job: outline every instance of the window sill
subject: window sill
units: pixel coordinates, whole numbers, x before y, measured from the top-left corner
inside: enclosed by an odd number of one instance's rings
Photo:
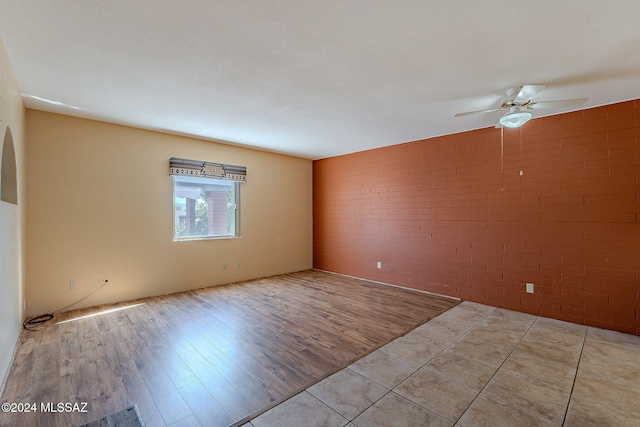
[[[174,242],[195,241],[219,240],[238,239],[242,237],[240,236],[204,236],[202,237],[195,237],[175,238],[175,236],[173,240]]]

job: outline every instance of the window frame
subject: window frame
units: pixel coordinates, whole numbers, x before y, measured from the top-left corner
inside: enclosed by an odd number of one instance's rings
[[[174,242],[201,240],[211,240],[234,239],[241,237],[241,190],[241,182],[216,178],[198,176],[180,175],[172,175],[172,184],[173,188],[172,195],[173,237]],[[233,234],[205,235],[197,235],[180,237],[176,235],[176,228],[178,225],[178,217],[176,208],[177,188],[177,184],[179,181],[196,183],[202,186],[211,185],[221,185],[233,187],[234,191],[234,197]]]

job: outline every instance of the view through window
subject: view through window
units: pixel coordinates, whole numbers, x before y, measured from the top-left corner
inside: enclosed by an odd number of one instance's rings
[[[187,176],[174,176],[174,240],[180,240],[227,237],[239,237],[239,185],[236,181]]]

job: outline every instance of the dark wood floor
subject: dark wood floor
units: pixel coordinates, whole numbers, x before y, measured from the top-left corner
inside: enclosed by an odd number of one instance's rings
[[[147,426],[219,426],[237,425],[409,331],[455,305],[457,301],[408,290],[311,270],[291,274],[61,314],[49,324],[36,332],[23,331],[1,401],[36,404],[37,413],[0,413],[0,425],[23,426],[78,426],[136,404]],[[84,401],[88,412],[42,412],[42,403],[77,403],[81,407]],[[64,323],[54,323],[88,314],[97,315]],[[106,314],[99,314],[105,309],[121,308]]]

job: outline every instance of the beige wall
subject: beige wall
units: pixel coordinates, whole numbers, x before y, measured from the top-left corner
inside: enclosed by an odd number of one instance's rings
[[[28,190],[26,278],[27,314],[32,315],[52,311],[78,300],[100,286],[104,278],[109,280],[108,286],[76,307],[121,301],[312,268],[312,161],[227,145],[27,109],[27,182]],[[247,182],[241,185],[241,239],[173,242],[172,180],[168,172],[170,157],[245,165],[247,169]],[[70,280],[77,280],[78,290],[69,290]]]
[[[0,382],[0,395],[22,324],[23,290],[24,228],[24,183],[23,179],[24,165],[24,110],[19,89],[2,39],[0,36],[0,160],[3,154],[4,139],[9,127],[12,136],[17,170],[17,204],[0,201]],[[0,178],[0,188],[5,183]]]

